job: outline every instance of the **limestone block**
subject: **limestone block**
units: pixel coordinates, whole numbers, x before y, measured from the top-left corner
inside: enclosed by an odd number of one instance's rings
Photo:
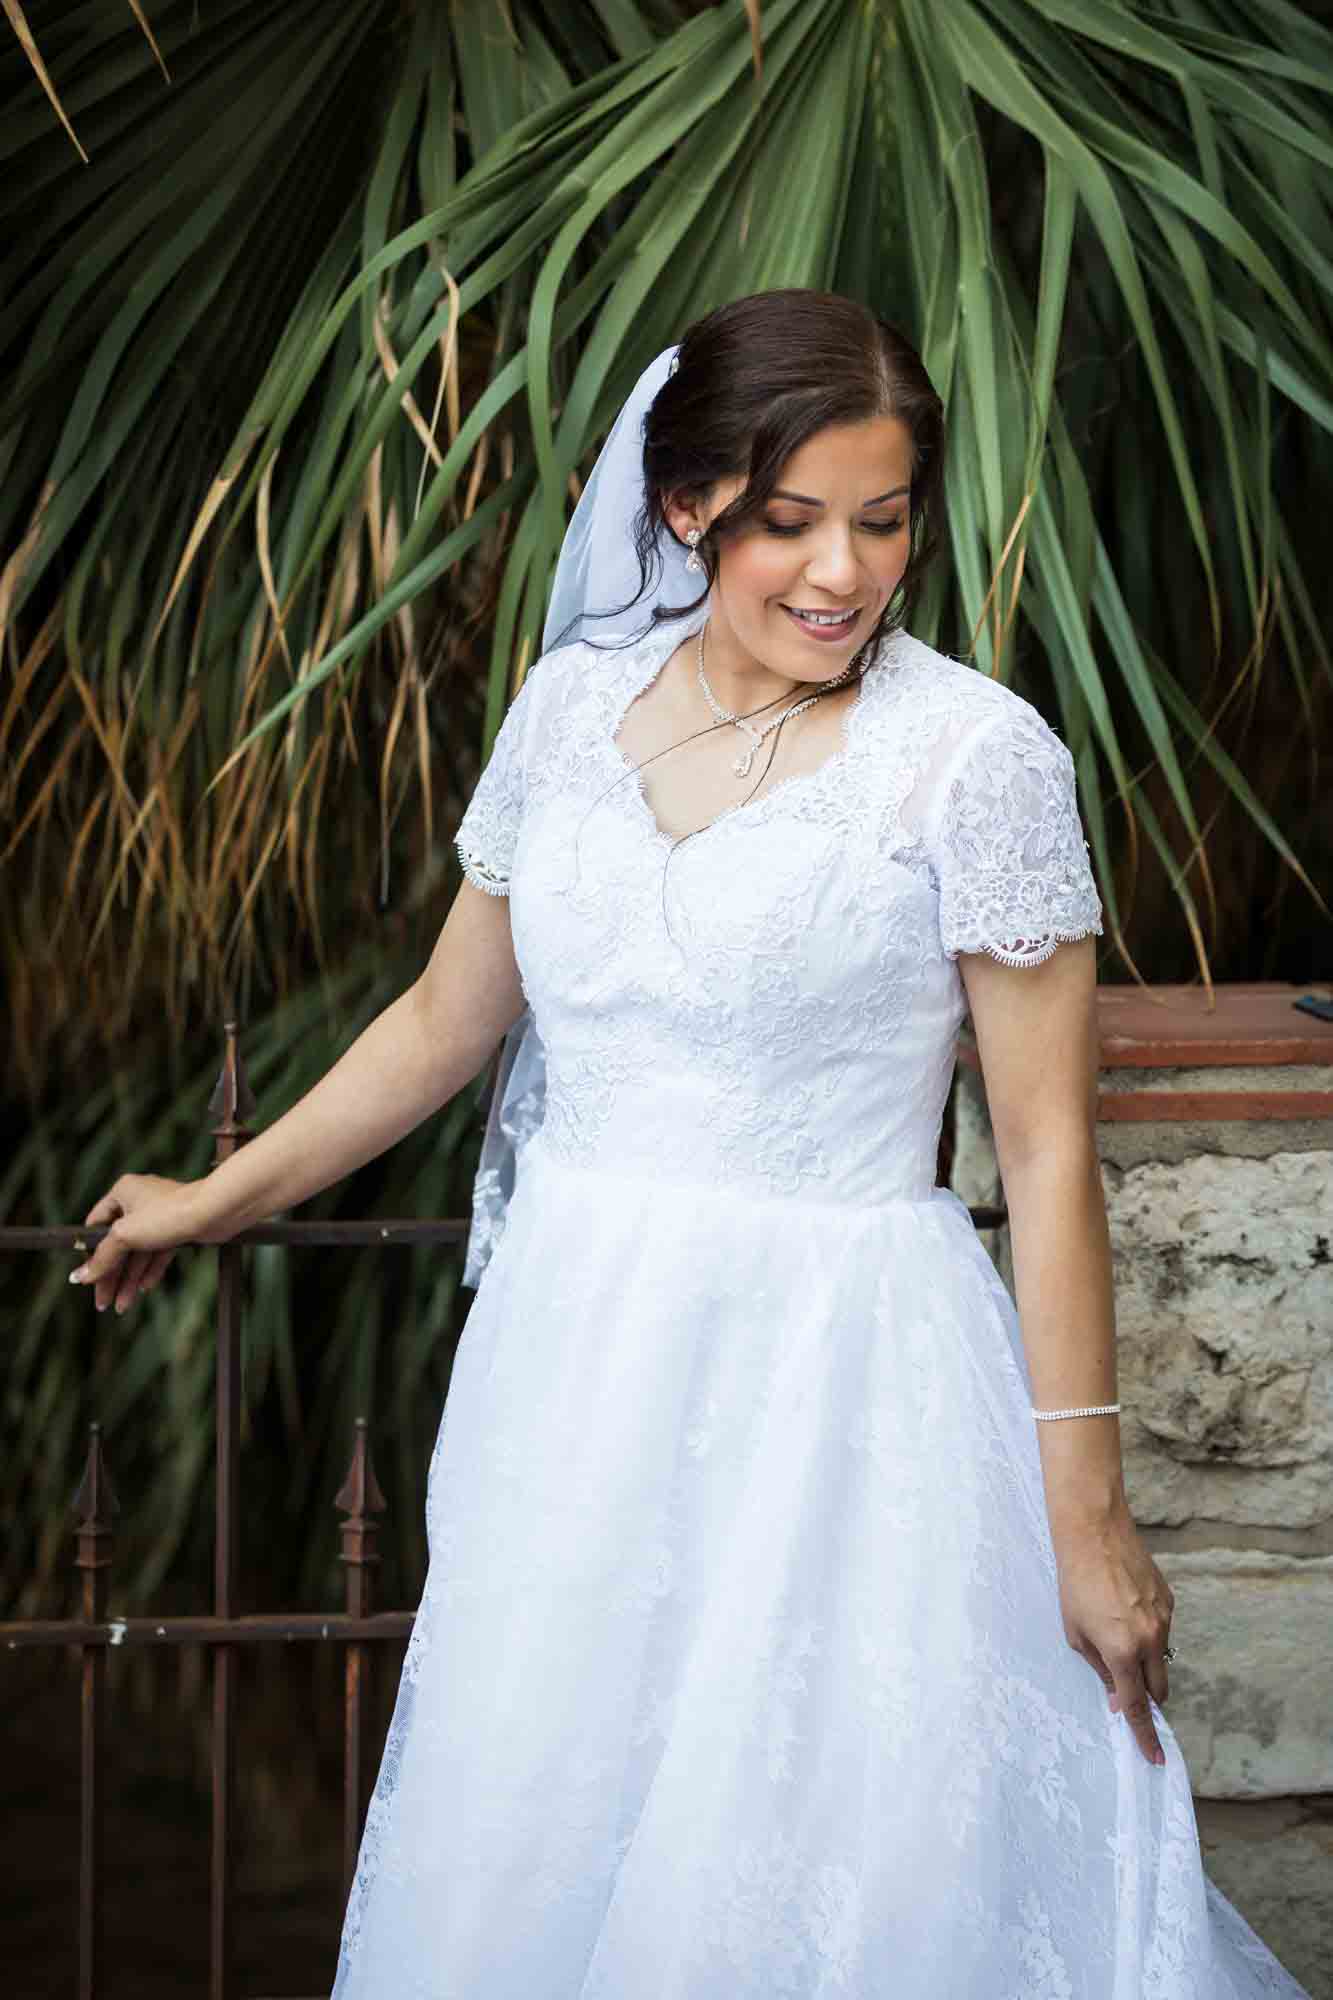
[[[1208,1798],[1254,1798],[1333,1791],[1333,1557],[1304,1558],[1250,1551],[1159,1552],[1155,1558],[1175,1597],[1171,1642],[1176,1654],[1169,1671],[1170,1693],[1164,1712],[1180,1742],[1195,1794]]]
[[[1113,1248],[1125,1475],[1139,1523],[1176,1526],[1195,1517],[1246,1526],[1312,1527],[1333,1511],[1333,1152],[1276,1153],[1264,1160],[1208,1154],[1173,1164],[1151,1161],[1126,1170],[1102,1163]]]
[[[1314,1799],[1244,1802],[1196,1800],[1196,1816],[1205,1871],[1314,2000],[1333,2000],[1333,1802]]]

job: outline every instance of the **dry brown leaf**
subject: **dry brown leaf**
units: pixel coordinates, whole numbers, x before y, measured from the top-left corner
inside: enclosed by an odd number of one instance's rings
[[[383,557],[386,581],[395,572],[401,543],[396,502],[391,501],[386,512],[383,542]],[[394,615],[393,621],[402,636],[402,657],[405,662],[416,661],[415,625],[410,602],[401,606]]]
[[[1021,551],[1008,616],[1001,622],[996,620],[992,608],[1004,570],[1031,506],[1033,496],[1030,490],[1023,498],[992,574],[987,591],[972,631],[969,651],[974,654],[982,628],[989,616],[991,621],[993,656],[989,677],[998,679],[1003,647],[1016,610],[1018,586],[1021,582],[1023,563]]]
[[[76,733],[72,733],[59,748],[53,763],[36,795],[4,850],[0,854],[0,862],[7,861],[19,846],[28,828],[42,813],[56,793],[67,766],[79,744],[80,738]]]
[[[85,933],[83,948],[86,955],[92,954],[111,917],[117,894],[127,888],[131,856],[139,836],[157,802],[155,789],[150,791],[121,840],[110,879],[106,886],[98,915],[90,930]]]
[[[278,641],[290,674],[294,671],[286,635],[284,618],[278,600],[271,556],[270,522],[271,486],[278,456],[276,450],[264,469],[256,495],[256,543],[262,583]]]
[[[450,298],[450,319],[445,333],[441,338],[440,377],[429,428],[432,438],[437,428],[442,400],[447,400],[448,425],[451,445],[456,441],[461,421],[460,392],[457,363],[457,339],[460,310],[460,296],[458,287],[446,265],[440,260],[438,266]],[[427,461],[423,456],[413,510],[413,520],[419,515],[424,491]]]
[[[411,391],[405,388],[401,393],[401,405],[423,445],[424,450],[438,471],[444,460],[433,435],[433,425],[428,426]],[[389,303],[386,295],[381,297],[373,322],[375,345],[386,379],[391,385],[399,371],[399,363],[390,343],[385,322]]]
[[[78,139],[66,114],[33,38],[19,0],[0,0],[5,12],[34,71],[84,164],[89,164],[89,157]]]
[[[0,573],[0,632],[8,631],[11,606],[40,535],[42,520],[56,489],[53,482],[47,481],[42,490],[31,520],[20,543]]]
[[[465,521],[470,519],[476,505],[490,452],[491,434],[488,427],[479,440],[474,456],[461,518]]]
[[[376,446],[367,465],[365,483],[364,515],[371,556],[371,574],[377,597],[383,594],[385,583],[385,569],[382,527],[382,466],[383,444]]]
[[[140,0],[129,0],[129,4],[161,69],[165,81],[170,82],[170,75],[158,44],[140,4]]]
[[[380,858],[380,900],[382,905],[388,900],[388,865],[390,822],[389,801],[393,753],[404,717],[408,683],[411,671],[409,666],[400,676],[385,736],[380,762],[379,785]]]
[[[16,773],[6,760],[5,753],[10,734],[21,714],[25,697],[33,679],[53,649],[61,624],[61,608],[58,604],[48,616],[16,668],[14,684],[0,720],[0,769],[5,779],[0,785],[0,800],[12,788]]]
[[[234,465],[217,476],[207,494],[183,552],[165,604],[152,633],[149,646],[155,646],[200,545],[227,493],[239,475],[245,460],[260,433],[256,430],[242,445]]]
[[[434,822],[431,756],[425,683],[419,672],[415,675],[414,702],[417,736],[418,770],[424,813],[424,834],[427,851],[434,846]]]
[[[750,24],[753,66],[756,83],[761,85],[763,72],[763,58],[761,8],[761,0],[744,0],[745,10]]]

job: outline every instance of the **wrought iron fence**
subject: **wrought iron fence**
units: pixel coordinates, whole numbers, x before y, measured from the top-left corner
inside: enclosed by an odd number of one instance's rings
[[[372,1609],[379,1515],[386,1506],[374,1474],[366,1418],[357,1418],[347,1475],[337,1495],[346,1601],[341,1613],[238,1614],[238,1521],[243,1255],[247,1245],[391,1247],[416,1243],[456,1244],[467,1236],[465,1219],[264,1223],[222,1244],[196,1247],[217,1256],[214,1575],[212,1615],[123,1618],[107,1616],[118,1504],[107,1470],[98,1422],[91,1423],[85,1467],[73,1504],[81,1617],[0,1623],[3,1649],[71,1647],[79,1652],[81,1757],[78,1918],[78,1997],[93,2000],[103,1985],[102,1831],[105,1795],[103,1764],[107,1732],[105,1672],[108,1649],[129,1646],[209,1648],[212,1666],[209,2000],[229,2000],[232,1993],[236,1678],[239,1646],[269,1643],[329,1642],[344,1648],[343,1728],[342,1885],[345,1900],[355,1869],[366,1803],[370,1748],[367,1738],[372,1650],[377,1642],[406,1640],[415,1614]],[[251,1137],[252,1098],[242,1071],[235,1023],[226,1023],[223,1065],[209,1106],[217,1163]],[[71,1225],[0,1227],[0,1252],[90,1252],[107,1230]],[[940,1144],[939,1179],[947,1184],[953,1149],[952,1093]],[[1003,1223],[1004,1210],[973,1208],[978,1228]]]
[[[334,1502],[339,1514],[345,1600],[341,1613],[238,1614],[241,1348],[244,1250],[250,1244],[384,1248],[417,1243],[456,1244],[466,1236],[465,1220],[268,1221],[221,1244],[197,1248],[217,1257],[214,1565],[211,1616],[117,1618],[107,1614],[118,1504],[108,1472],[98,1422],[92,1422],[83,1475],[73,1502],[76,1569],[80,1579],[80,1617],[0,1623],[0,1645],[7,1651],[38,1647],[76,1648],[80,1657],[81,1758],[78,1920],[78,2000],[93,2000],[103,1988],[103,1880],[104,1756],[108,1726],[105,1673],[109,1648],[203,1646],[211,1652],[211,1849],[209,2000],[229,2000],[233,1987],[235,1704],[238,1647],[266,1643],[332,1642],[344,1649],[342,1867],[344,1898],[351,1885],[366,1804],[370,1746],[367,1740],[372,1649],[378,1642],[406,1640],[414,1613],[373,1610],[379,1522],[386,1503],[375,1478],[366,1418],[358,1417],[346,1476]],[[249,1139],[253,1102],[242,1071],[235,1023],[226,1024],[223,1066],[209,1106],[217,1163]],[[0,1252],[90,1252],[106,1232],[103,1227],[0,1227]]]

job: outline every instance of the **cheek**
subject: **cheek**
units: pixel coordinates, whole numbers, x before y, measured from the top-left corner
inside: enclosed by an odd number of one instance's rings
[[[889,591],[896,587],[907,567],[910,555],[910,538],[905,532],[888,540],[881,560],[876,567],[876,574],[885,584]]]
[[[722,579],[725,589],[736,597],[752,600],[759,609],[762,601],[789,593],[801,565],[794,546],[770,535],[740,538],[726,550],[723,558]]]

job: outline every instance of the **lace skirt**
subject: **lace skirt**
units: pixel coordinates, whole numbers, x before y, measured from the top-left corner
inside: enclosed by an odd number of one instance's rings
[[[1166,1715],[1153,1709],[1167,1764],[1151,1767],[1064,1633],[1016,1315],[960,1203],[948,1191],[861,1208],[653,1184],[573,1168],[531,1143],[502,1238],[468,1318],[428,1479],[429,1567],[348,1903],[333,2000],[1045,2000],[1308,2000],[1202,1868],[1187,1772]]]

